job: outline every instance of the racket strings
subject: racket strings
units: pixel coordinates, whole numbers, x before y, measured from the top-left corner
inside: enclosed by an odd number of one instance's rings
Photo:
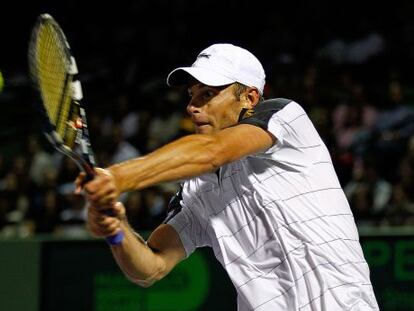
[[[76,130],[73,125],[69,120],[73,113],[70,113],[71,109],[71,90],[72,76],[67,73],[70,65],[70,61],[67,56],[65,42],[55,28],[50,24],[44,24],[39,30],[37,38],[35,58],[37,66],[36,73],[39,87],[41,91],[43,101],[49,118],[56,127],[56,132],[61,136],[64,141],[65,145],[72,147],[75,137]]]

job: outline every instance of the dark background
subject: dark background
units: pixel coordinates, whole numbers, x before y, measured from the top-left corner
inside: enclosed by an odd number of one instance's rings
[[[239,0],[221,1],[215,0],[202,2],[181,0],[167,1],[158,0],[148,1],[97,2],[96,1],[69,1],[33,1],[26,3],[19,1],[2,3],[0,14],[1,39],[0,44],[0,67],[9,90],[27,83],[27,49],[31,29],[38,14],[48,12],[61,24],[72,47],[79,66],[88,104],[98,108],[107,105],[116,94],[127,91],[133,97],[134,104],[141,108],[151,110],[151,104],[155,99],[149,99],[140,90],[148,84],[164,81],[168,73],[177,66],[191,64],[198,52],[212,43],[225,42],[233,43],[251,50],[262,62],[267,73],[269,88],[273,89],[268,95],[289,96],[299,100],[304,98],[300,91],[294,92],[295,79],[301,79],[307,68],[313,65],[324,66],[324,82],[330,82],[338,72],[350,71],[358,81],[363,82],[371,99],[375,105],[385,104],[387,83],[391,77],[397,75],[406,84],[412,84],[413,78],[412,73],[414,53],[414,25],[413,21],[414,5],[411,1],[395,1],[391,3],[364,1],[348,1],[341,3],[322,1],[249,1]],[[334,64],[325,62],[320,58],[321,48],[332,39],[339,38],[346,43],[361,39],[371,32],[379,33],[385,39],[385,46],[382,52],[366,61],[358,64]],[[315,105],[336,105],[322,96]],[[157,96],[162,99],[161,91]],[[158,87],[164,90],[160,82]]]
[[[414,53],[413,24],[414,4],[409,1],[380,2],[362,1],[331,2],[325,1],[204,1],[124,1],[118,2],[72,1],[56,1],[5,2],[1,5],[0,16],[1,39],[0,44],[0,67],[9,90],[27,83],[27,49],[31,29],[38,14],[45,12],[52,14],[64,29],[78,62],[88,104],[99,109],[110,104],[112,98],[121,92],[128,92],[138,107],[150,110],[155,99],[139,91],[144,87],[156,83],[160,90],[157,100],[162,100],[163,83],[168,73],[177,66],[191,64],[200,50],[213,43],[226,42],[237,44],[250,50],[262,61],[268,76],[268,84],[272,90],[268,95],[289,96],[307,106],[300,91],[293,87],[311,65],[324,66],[325,74],[319,78],[329,86],[337,73],[346,70],[350,71],[359,81],[363,82],[374,105],[384,105],[386,98],[386,86],[391,76],[397,76],[407,84],[413,84],[412,72]],[[336,37],[347,43],[363,38],[372,31],[379,33],[385,39],[385,48],[381,53],[363,63],[334,65],[322,61],[320,55],[322,47]],[[321,97],[315,105],[336,105],[329,97]]]
[[[130,1],[100,3],[76,1],[40,1],[25,3],[19,1],[3,3],[0,15],[1,34],[0,67],[7,80],[18,74],[27,75],[26,52],[31,29],[38,14],[47,12],[53,15],[63,28],[73,49],[82,73],[97,76],[105,70],[110,71],[107,83],[116,88],[125,88],[125,71],[134,63],[131,86],[146,82],[154,77],[163,77],[177,65],[191,63],[200,50],[213,43],[228,42],[241,45],[252,51],[263,63],[271,82],[283,73],[283,56],[289,55],[296,67],[291,69],[300,71],[310,64],[315,63],[319,49],[330,40],[339,37],[348,42],[362,38],[371,31],[379,32],[386,40],[386,49],[381,57],[380,66],[360,74],[377,80],[386,79],[391,70],[397,70],[410,80],[413,56],[413,21],[414,5],[409,1],[397,1],[385,3],[367,1],[338,3],[319,1],[219,1],[215,0],[202,2],[178,0]]]

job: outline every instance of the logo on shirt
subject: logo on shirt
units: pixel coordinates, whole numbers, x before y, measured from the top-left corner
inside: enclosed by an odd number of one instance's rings
[[[182,192],[183,190],[182,185],[179,190],[170,200],[168,204],[167,216],[163,223],[167,223],[180,212],[181,212],[182,208],[181,202],[182,200]]]

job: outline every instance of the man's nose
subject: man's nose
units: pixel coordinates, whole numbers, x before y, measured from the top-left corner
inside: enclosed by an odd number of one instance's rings
[[[187,111],[189,115],[194,114],[199,113],[201,109],[199,108],[202,106],[198,106],[194,104],[194,101],[190,101],[190,102],[187,106]]]

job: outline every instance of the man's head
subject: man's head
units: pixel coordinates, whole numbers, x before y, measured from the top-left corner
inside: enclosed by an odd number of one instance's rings
[[[265,72],[259,60],[251,53],[245,49],[229,44],[214,44],[202,51],[198,56],[196,60],[191,67],[180,67],[172,71],[167,78],[167,84],[171,86],[187,83],[189,76],[206,85],[213,86],[222,86],[231,84],[237,82],[244,85],[257,88],[262,96],[265,83]]]
[[[180,67],[171,72],[167,79],[168,86],[187,84],[191,99],[187,109],[196,127],[196,133],[210,133],[236,124],[240,113],[243,108],[252,109],[262,96],[265,82],[265,74],[262,66],[255,56],[246,50],[230,44],[215,44],[202,51],[191,67]]]

